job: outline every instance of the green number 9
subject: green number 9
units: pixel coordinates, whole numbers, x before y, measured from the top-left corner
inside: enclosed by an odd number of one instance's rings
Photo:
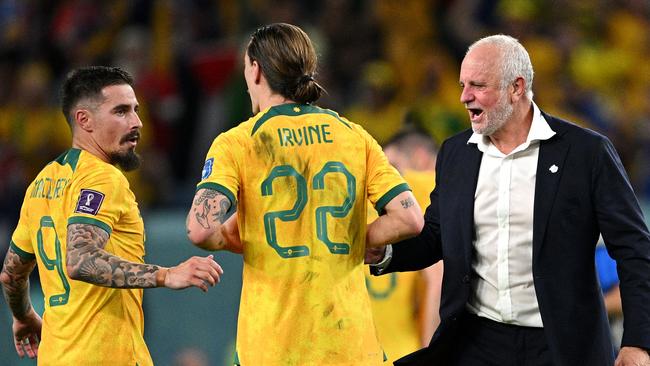
[[[37,239],[38,253],[46,269],[51,270],[56,269],[57,272],[62,281],[64,292],[60,294],[56,294],[49,297],[49,306],[55,306],[64,305],[68,302],[70,290],[70,287],[63,268],[60,242],[54,225],[53,219],[49,216],[43,216],[40,221],[40,226],[37,235]],[[51,228],[54,234],[55,259],[50,259],[45,251],[43,240],[43,230],[46,228]]]

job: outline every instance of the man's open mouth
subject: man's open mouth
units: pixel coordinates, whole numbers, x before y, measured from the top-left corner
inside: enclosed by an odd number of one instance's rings
[[[483,112],[483,110],[479,108],[467,108],[470,114],[470,118],[473,120],[479,117]]]

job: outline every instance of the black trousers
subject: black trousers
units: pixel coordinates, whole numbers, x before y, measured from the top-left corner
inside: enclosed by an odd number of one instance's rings
[[[456,366],[552,366],[553,364],[543,329],[505,324],[497,322],[471,314],[466,314],[461,321],[458,337],[454,341],[446,360],[445,365]]]

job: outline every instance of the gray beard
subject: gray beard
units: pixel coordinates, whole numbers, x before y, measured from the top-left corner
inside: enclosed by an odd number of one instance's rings
[[[503,103],[502,100],[506,95],[502,95],[497,104],[497,108],[490,112],[486,112],[486,119],[487,123],[485,128],[480,132],[474,131],[477,133],[479,133],[485,136],[490,136],[500,129],[512,115],[514,110],[513,106],[508,102]]]

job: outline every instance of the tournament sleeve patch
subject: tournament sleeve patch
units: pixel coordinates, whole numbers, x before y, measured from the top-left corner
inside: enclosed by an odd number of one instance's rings
[[[211,174],[213,166],[214,158],[210,158],[206,160],[204,166],[202,170],[202,174],[201,179],[203,180],[209,177]]]
[[[74,212],[78,213],[96,215],[100,208],[105,196],[103,193],[94,190],[88,189],[82,189]]]

